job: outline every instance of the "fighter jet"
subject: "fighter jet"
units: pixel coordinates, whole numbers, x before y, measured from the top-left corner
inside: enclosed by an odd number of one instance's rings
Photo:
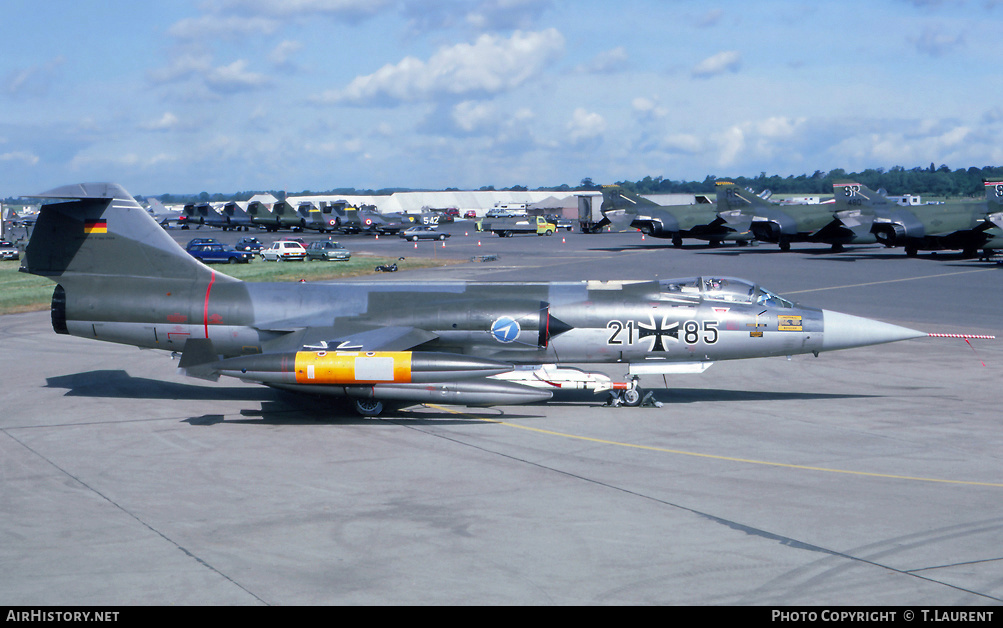
[[[148,206],[147,210],[151,215],[163,228],[167,228],[179,225],[179,220],[183,212],[170,210],[165,206],[156,198],[147,199]]]
[[[719,214],[730,222],[737,223],[743,218],[751,223],[749,227],[757,240],[776,243],[782,251],[789,251],[792,242],[813,242],[831,244],[833,251],[839,251],[847,244],[871,244],[878,241],[870,231],[871,223],[869,219],[861,218],[859,208],[835,207],[831,204],[803,205],[778,205],[730,182],[717,182],[718,192]]]
[[[708,241],[713,247],[724,241],[735,241],[743,245],[754,238],[749,231],[738,228],[719,216],[715,204],[701,203],[672,206],[662,206],[628,191],[617,185],[608,185],[602,187],[603,199],[601,210],[606,219],[617,228],[632,227],[654,237],[671,239],[673,246],[681,248],[684,238],[694,238]]]
[[[252,223],[250,215],[245,211],[246,203],[241,203],[234,201],[229,201],[222,207],[221,214],[224,223],[220,225],[224,230],[240,230],[247,231]]]
[[[193,224],[197,230],[204,226],[220,227],[226,224],[225,220],[209,202],[201,202],[199,203],[189,203],[184,206],[178,221],[182,229],[190,229]]]
[[[384,235],[395,235],[404,229],[410,226],[410,221],[406,222],[398,216],[381,214],[373,208],[371,209],[365,207],[360,209],[358,213],[361,224],[362,233]]]
[[[873,222],[871,229],[877,240],[889,247],[902,246],[907,256],[916,256],[919,250],[961,250],[966,257],[974,257],[981,248],[989,255],[1003,244],[999,228],[1003,221],[1003,182],[985,180],[985,199],[978,201],[960,201],[931,205],[900,206],[882,194],[854,181],[838,181],[833,184],[838,209],[852,209],[870,217]]]
[[[325,203],[323,206],[312,201],[299,201],[297,204],[297,211],[302,220],[303,227],[309,229],[316,230],[322,233],[336,230],[338,226],[338,221],[336,216],[332,214],[330,206]]]
[[[179,368],[188,375],[213,380],[226,376],[288,390],[347,397],[361,414],[374,415],[390,408],[428,402],[479,405],[530,403],[551,399],[551,390],[497,378],[521,365],[621,363],[633,374],[700,371],[716,360],[817,353],[922,337],[928,334],[883,322],[796,304],[750,281],[719,276],[645,281],[588,281],[548,283],[443,282],[245,283],[202,264],[186,253],[121,186],[109,182],[63,186],[36,196],[54,202],[43,205],[21,269],[56,281],[51,307],[52,326],[57,333],[180,353]]]

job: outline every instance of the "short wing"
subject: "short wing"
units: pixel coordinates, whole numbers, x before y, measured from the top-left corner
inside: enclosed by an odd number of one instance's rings
[[[297,351],[304,348],[350,351],[400,351],[409,350],[436,339],[436,334],[413,327],[403,326],[386,326],[361,322],[346,322],[332,326],[293,326],[286,324],[258,326],[260,331],[281,333],[277,338],[264,342],[262,348],[264,353]]]

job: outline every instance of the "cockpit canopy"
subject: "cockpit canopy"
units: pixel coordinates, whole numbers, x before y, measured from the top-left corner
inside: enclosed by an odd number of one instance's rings
[[[659,282],[662,292],[667,294],[671,297],[691,298],[695,300],[702,298],[714,301],[754,304],[785,308],[793,308],[793,303],[758,285],[739,278],[716,276],[708,276],[674,280],[663,280]]]

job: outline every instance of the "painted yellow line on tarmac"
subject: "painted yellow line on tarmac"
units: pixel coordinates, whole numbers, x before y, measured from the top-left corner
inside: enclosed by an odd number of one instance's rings
[[[900,282],[919,280],[966,274],[991,271],[997,269],[993,268],[976,269],[923,276],[903,278],[861,283],[810,289],[795,291],[784,291],[784,295],[809,293],[814,292],[878,285]]]
[[[628,443],[578,435],[522,425],[502,420],[479,416],[432,404],[424,404],[437,410],[474,419],[547,435],[582,441],[649,451],[709,459],[765,466],[870,477],[933,483],[1003,488],[1003,483],[997,483],[955,480],[900,475],[848,470],[766,461],[710,454]]]

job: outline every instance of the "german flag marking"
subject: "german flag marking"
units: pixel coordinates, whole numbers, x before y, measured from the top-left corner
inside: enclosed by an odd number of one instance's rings
[[[86,219],[84,225],[84,232],[87,234],[102,234],[107,233],[107,221],[104,219]]]

